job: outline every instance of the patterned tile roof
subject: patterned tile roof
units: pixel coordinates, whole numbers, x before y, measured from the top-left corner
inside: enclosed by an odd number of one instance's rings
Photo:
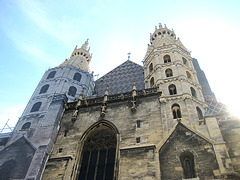
[[[227,106],[221,103],[211,100],[205,100],[208,105],[208,109],[205,114],[206,115],[215,115],[224,113],[228,113],[228,111]]]
[[[144,72],[143,67],[129,60],[128,60],[123,63],[114,69],[97,80],[96,79],[95,86],[95,90],[98,96],[104,96],[105,90],[107,85],[109,88],[109,95],[117,94],[132,91],[133,83],[135,80],[137,90],[141,90],[145,88],[144,81]]]

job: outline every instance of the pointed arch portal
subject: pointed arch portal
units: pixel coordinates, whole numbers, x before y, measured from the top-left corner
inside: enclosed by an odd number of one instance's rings
[[[114,171],[116,155],[117,140],[117,136],[113,129],[103,123],[102,123],[100,124],[99,124],[91,130],[89,131],[85,138],[80,160],[78,176],[77,180],[84,180],[88,179],[95,180],[99,180],[114,179]]]

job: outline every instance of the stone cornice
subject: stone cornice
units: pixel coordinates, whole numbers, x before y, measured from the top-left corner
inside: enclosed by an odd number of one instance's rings
[[[191,96],[191,94],[187,93],[183,93],[185,94],[181,94],[173,95],[163,96],[159,97],[159,102],[162,103],[166,103],[168,101],[182,100],[186,101],[184,100],[191,100],[197,103],[202,105],[205,109],[206,108],[209,106],[206,103],[206,102],[201,101],[196,98]]]
[[[174,77],[170,77],[163,79],[157,79],[156,77],[156,83],[154,83],[158,85],[165,84],[171,82],[180,81],[184,81],[195,87],[200,90],[202,90],[202,89],[201,85],[190,80],[185,76],[181,75],[181,76]],[[148,79],[150,79],[151,75],[147,76],[144,80],[145,81]]]
[[[77,109],[86,108],[94,106],[101,106],[104,102],[104,95],[103,97],[99,97],[87,99],[85,97],[85,99],[73,102],[67,104],[67,110],[73,110],[77,108]],[[108,96],[107,100],[107,104],[116,102],[127,101],[132,101],[132,92],[129,92],[125,93],[117,94],[109,96]],[[136,91],[136,94],[135,98],[137,99],[145,97],[151,97],[149,96],[159,95],[159,96],[163,93],[158,91],[158,87],[154,87],[156,88],[152,88],[141,90]]]
[[[142,148],[154,148],[155,150],[156,146],[157,145],[151,144],[150,145],[148,144],[144,145],[142,144],[140,145],[136,146],[138,145],[125,147],[120,148],[120,151],[123,150],[137,149]]]
[[[179,46],[175,44],[171,44],[171,45],[162,46],[160,47],[156,47],[152,50],[151,51],[151,52],[146,55],[144,59],[144,64],[148,65],[147,64],[154,58],[154,56],[158,55],[157,56],[160,54],[173,52],[174,53],[175,51],[179,52],[179,51],[185,55],[191,56],[190,55],[190,53],[183,49]]]

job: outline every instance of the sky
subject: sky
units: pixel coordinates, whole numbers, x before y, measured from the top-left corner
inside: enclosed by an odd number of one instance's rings
[[[240,0],[185,0],[177,1],[147,0],[67,0],[0,0],[0,130],[9,118],[8,124],[13,127],[20,116],[44,73],[48,69],[57,66],[70,56],[76,45],[81,46],[88,38],[90,49],[93,54],[90,66],[91,71],[100,77],[127,60],[127,53],[131,52],[131,60],[141,65],[150,42],[150,35],[160,23],[166,24],[169,29],[173,29],[176,35],[190,52],[192,57],[197,58],[202,70],[204,70],[210,85],[218,100],[228,106],[233,115],[240,117],[239,104],[240,99],[239,86],[239,72],[240,58],[239,54],[240,30]]]

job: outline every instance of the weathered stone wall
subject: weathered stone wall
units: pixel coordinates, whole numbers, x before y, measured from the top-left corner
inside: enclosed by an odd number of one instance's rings
[[[132,98],[119,100],[114,100],[107,102],[105,116],[101,117],[102,103],[96,103],[103,101],[93,100],[82,100],[80,107],[77,107],[77,102],[68,104],[68,109],[66,109],[63,117],[55,146],[47,164],[43,177],[43,179],[74,179],[78,176],[78,172],[81,162],[81,151],[87,135],[100,123],[106,123],[110,126],[116,129],[117,137],[116,175],[117,179],[160,179],[160,166],[161,168],[162,179],[173,179],[184,178],[180,160],[179,157],[181,152],[188,150],[194,154],[196,174],[200,179],[208,178],[212,178],[215,174],[219,175],[219,166],[218,168],[215,152],[212,145],[208,139],[186,128],[182,127],[181,131],[177,131],[164,146],[163,150],[160,151],[160,160],[156,148],[160,148],[165,139],[169,136],[170,130],[177,127],[178,121],[172,118],[170,107],[169,108],[169,116],[166,116],[167,112],[161,109],[162,105],[159,100],[160,93],[156,93],[152,95],[140,96],[136,100],[137,104],[135,113],[131,111],[132,105]],[[187,116],[188,112],[183,112],[183,123],[186,116],[194,122],[197,122],[197,116],[195,112]],[[78,114],[75,120],[72,116],[76,113]],[[140,127],[137,126],[137,121],[140,121]],[[170,127],[167,131],[165,125]],[[139,138],[140,142],[135,141]],[[182,104],[183,110],[185,105]],[[96,102],[92,104],[89,102]]]
[[[154,150],[153,145],[158,143],[162,138],[162,126],[160,110],[160,104],[158,100],[159,95],[141,98],[138,101],[136,112],[131,112],[131,101],[125,100],[107,104],[107,111],[104,120],[113,124],[117,129],[119,133],[118,137],[118,157],[119,167],[118,176],[121,180],[127,177],[133,179],[138,177],[148,176],[156,179],[155,175],[156,173],[156,166],[154,158]],[[44,172],[43,179],[48,179],[60,177],[63,173],[65,179],[75,178],[77,175],[77,170],[80,162],[81,150],[84,140],[83,135],[92,125],[100,120],[101,105],[96,105],[96,106],[80,108],[78,116],[74,124],[72,121],[72,116],[75,110],[73,109],[66,110],[63,118],[54,149]],[[69,157],[68,156],[72,157],[66,168],[60,168],[63,166],[61,161],[56,161],[53,159]],[[133,162],[132,165],[127,168],[125,166],[130,159],[138,159],[137,163]],[[141,169],[138,174],[132,174],[130,173],[141,167]],[[136,138],[140,137],[140,143],[136,143]],[[140,128],[137,127],[137,121],[140,121]],[[146,146],[151,146],[152,148],[146,148]]]
[[[201,179],[213,179],[214,175],[214,170],[218,170],[218,166],[213,147],[211,143],[204,139],[197,136],[182,125],[179,125],[160,150],[159,153],[161,176],[162,179],[183,179],[184,175],[183,170],[180,159],[180,154],[184,152],[188,151],[192,153],[194,157],[195,169],[195,176]]]
[[[120,159],[121,157],[119,172],[119,179],[125,180],[132,179],[157,179],[156,177],[156,173],[155,152],[155,146],[149,146],[147,147],[136,148],[122,149],[120,151]]]
[[[239,119],[232,117],[227,118],[221,117],[219,117],[218,122],[222,135],[227,147],[229,155],[230,156],[234,171],[240,174],[240,144],[239,140],[240,136],[240,123]]]
[[[6,179],[7,176],[10,179],[24,179],[29,167],[33,157],[36,149],[27,141],[25,137],[22,137],[9,146],[0,151],[0,158],[1,156],[0,165],[0,179]],[[14,161],[13,165],[8,164],[9,161]]]

